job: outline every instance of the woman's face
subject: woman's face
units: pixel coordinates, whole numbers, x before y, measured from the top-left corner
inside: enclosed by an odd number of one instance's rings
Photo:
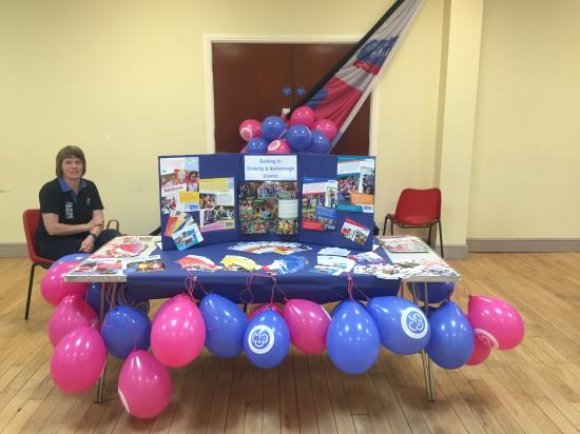
[[[79,179],[82,177],[84,166],[82,160],[78,158],[74,157],[69,157],[62,160],[61,167],[64,178],[71,179]]]

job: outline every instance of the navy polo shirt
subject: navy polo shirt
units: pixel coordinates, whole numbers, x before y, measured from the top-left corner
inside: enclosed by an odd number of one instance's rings
[[[96,185],[91,181],[85,179],[81,179],[79,192],[75,193],[62,178],[57,178],[46,183],[41,189],[39,193],[40,209],[42,213],[58,214],[59,218],[59,223],[74,225],[88,223],[93,217],[93,210],[102,210],[103,206]],[[36,235],[37,242],[47,241],[47,239],[59,237],[49,235],[45,228],[43,220],[41,219]],[[71,235],[72,237],[85,238],[88,234],[86,233]]]

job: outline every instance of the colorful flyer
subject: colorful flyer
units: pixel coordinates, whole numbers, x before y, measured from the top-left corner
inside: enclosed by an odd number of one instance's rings
[[[201,179],[199,183],[200,228],[202,232],[230,230],[235,229],[235,197],[234,178],[213,178],[211,179]]]
[[[338,157],[337,164],[338,192],[338,209],[346,211],[372,213],[374,212],[375,176],[375,161],[373,158],[361,157]]]
[[[370,229],[362,224],[353,220],[347,217],[340,231],[341,236],[351,241],[360,246],[364,246],[367,240],[370,233]]]
[[[302,229],[317,231],[332,231],[336,229],[337,180],[313,178],[305,178],[302,187]]]
[[[249,272],[258,270],[262,267],[251,259],[246,257],[231,255],[226,255],[220,262],[224,267],[225,270],[230,271],[245,271]]]
[[[178,250],[182,251],[191,247],[203,241],[203,237],[200,231],[198,226],[193,219],[189,219],[187,223],[183,225],[180,229],[174,232],[171,236],[173,239]]]
[[[213,272],[217,270],[221,269],[221,267],[217,266],[211,259],[203,256],[193,255],[188,255],[175,261],[180,264],[183,270],[192,271],[209,272]]]

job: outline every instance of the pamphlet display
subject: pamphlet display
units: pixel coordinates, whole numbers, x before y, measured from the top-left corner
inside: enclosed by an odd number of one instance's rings
[[[259,155],[224,154],[218,155],[159,156],[159,183],[162,244],[164,250],[185,250],[198,245],[237,241],[275,241],[316,243],[357,250],[370,250],[372,246],[372,233],[374,223],[375,159],[367,156],[291,155]]]

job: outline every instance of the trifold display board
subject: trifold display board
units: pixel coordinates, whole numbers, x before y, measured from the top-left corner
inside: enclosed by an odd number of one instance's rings
[[[357,250],[371,250],[374,224],[375,157],[314,155],[272,155],[214,154],[159,156],[159,168],[161,224],[163,250],[185,250],[197,245],[236,241],[276,240],[305,242]]]

